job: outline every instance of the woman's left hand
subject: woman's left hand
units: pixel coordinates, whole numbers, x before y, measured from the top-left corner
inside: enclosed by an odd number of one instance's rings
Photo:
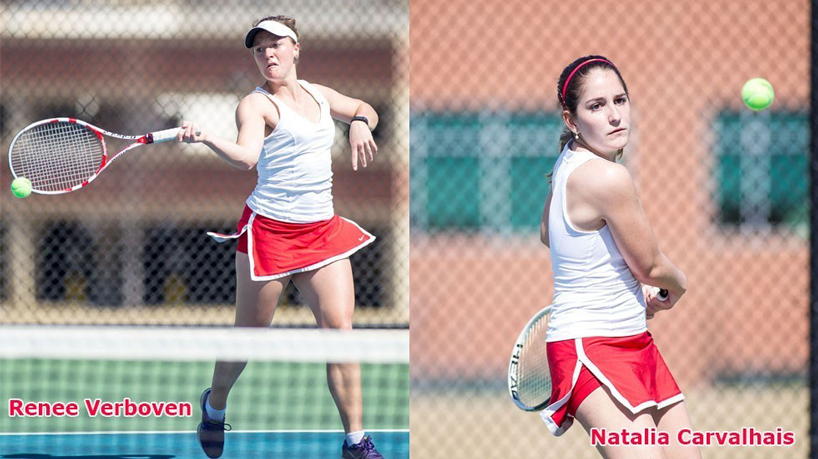
[[[360,121],[350,123],[349,138],[351,148],[352,162],[353,170],[358,170],[359,159],[363,167],[367,167],[367,159],[372,162],[378,150],[377,146],[367,124]]]

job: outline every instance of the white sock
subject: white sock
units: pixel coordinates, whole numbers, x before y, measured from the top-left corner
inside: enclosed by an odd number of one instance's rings
[[[208,417],[212,420],[220,422],[224,422],[225,418],[226,406],[225,409],[218,410],[212,407],[209,400],[209,394],[205,404],[205,407]]]
[[[360,443],[365,435],[365,431],[361,431],[353,432],[346,434],[346,442],[347,446],[351,446]]]

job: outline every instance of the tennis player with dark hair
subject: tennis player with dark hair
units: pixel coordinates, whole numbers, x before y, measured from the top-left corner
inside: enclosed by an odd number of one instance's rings
[[[624,432],[642,433],[647,429],[668,433],[670,445],[648,444],[640,446],[614,446],[601,441],[596,448],[605,458],[699,458],[698,447],[679,444],[675,438],[680,429],[693,428],[682,394],[647,329],[646,319],[659,311],[672,308],[687,290],[686,275],[661,252],[649,222],[641,206],[632,177],[626,168],[616,162],[628,142],[631,126],[629,93],[621,74],[611,61],[601,56],[586,56],[571,63],[561,74],[557,88],[566,130],[561,139],[562,151],[554,167],[551,188],[542,217],[541,240],[550,249],[554,278],[554,297],[547,333],[547,353],[553,384],[551,402],[541,415],[551,432],[558,436],[565,432],[576,418],[589,433]],[[667,301],[656,299],[652,285],[669,290]]]
[[[300,51],[299,38],[294,19],[282,16],[260,19],[246,35],[244,45],[249,49],[265,81],[239,103],[236,113],[238,139],[234,142],[211,135],[202,127],[188,121],[183,122],[179,140],[190,143],[201,142],[234,167],[246,170],[256,167],[258,174],[257,186],[248,199],[236,235],[212,234],[218,241],[238,238],[236,258],[237,283],[235,327],[269,327],[282,292],[289,282],[293,282],[309,305],[320,328],[351,329],[354,306],[354,286],[349,256],[373,241],[374,237],[353,222],[335,215],[332,194],[331,151],[335,134],[334,118],[350,124],[349,133],[353,169],[374,159],[377,149],[371,133],[378,123],[378,115],[368,103],[341,94],[329,88],[297,79],[296,69]],[[352,363],[327,364],[328,385],[339,412],[346,435],[342,450],[342,458],[382,458],[363,429],[360,366]],[[211,388],[205,390],[201,398],[203,413],[198,429],[198,437],[206,454],[212,458],[220,457],[223,451],[227,397],[247,362],[216,362]]]

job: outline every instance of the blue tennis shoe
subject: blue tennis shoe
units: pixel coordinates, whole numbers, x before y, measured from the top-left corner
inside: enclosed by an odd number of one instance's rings
[[[206,403],[212,389],[208,388],[202,393],[200,401],[202,412],[202,420],[197,429],[197,437],[205,454],[210,458],[220,458],[223,452],[225,432],[230,430],[231,426],[223,421],[218,421],[210,419],[207,414]],[[370,457],[368,456],[355,456],[358,457]],[[376,458],[381,456],[372,456]]]
[[[360,443],[349,446],[348,447],[345,441],[342,448],[342,459],[383,459],[383,457],[375,448],[370,436],[366,434]]]

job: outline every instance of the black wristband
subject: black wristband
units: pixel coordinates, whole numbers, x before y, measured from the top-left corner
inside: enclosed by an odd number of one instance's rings
[[[367,126],[368,129],[369,127],[369,119],[363,116],[355,116],[351,119],[350,123],[357,121],[361,121],[365,123]]]

